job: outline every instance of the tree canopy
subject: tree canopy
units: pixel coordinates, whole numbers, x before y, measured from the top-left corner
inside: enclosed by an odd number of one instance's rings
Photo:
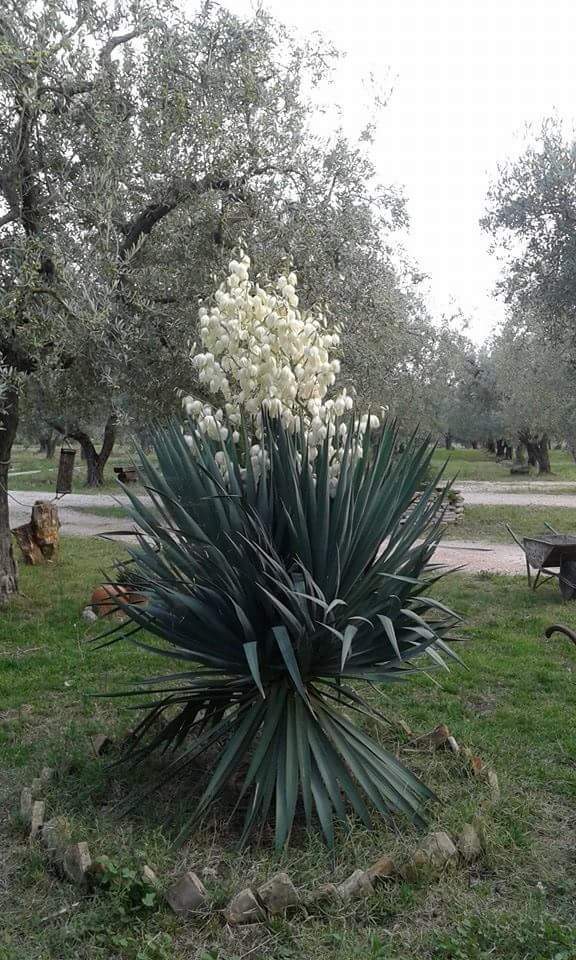
[[[417,365],[429,322],[418,295],[419,278],[393,237],[407,222],[405,202],[397,188],[378,184],[369,155],[369,140],[351,144],[339,130],[326,137],[316,134],[310,90],[330,72],[334,52],[319,39],[301,43],[262,10],[243,20],[208,2],[192,15],[174,0],[147,2],[72,0],[8,0],[0,12],[0,108],[6,120],[0,132],[0,350],[3,391],[0,459],[6,470],[24,391],[27,407],[38,404],[38,415],[82,444],[92,464],[91,481],[97,484],[119,420],[137,425],[176,409],[179,392],[191,389],[190,349],[197,337],[197,306],[211,291],[240,237],[250,253],[256,274],[266,277],[297,269],[303,305],[310,309],[319,304],[342,325],[342,384],[354,385],[365,403],[397,405],[410,370]],[[104,430],[107,438],[98,460],[93,439],[93,430]],[[7,551],[7,507],[4,503],[0,530]]]
[[[569,349],[572,357],[576,363],[576,173],[576,138],[566,130],[558,118],[552,117],[544,122],[532,141],[520,156],[501,166],[498,178],[489,191],[487,213],[480,223],[493,236],[493,249],[502,257],[503,269],[498,289],[516,314],[535,324],[534,329],[551,342]]]

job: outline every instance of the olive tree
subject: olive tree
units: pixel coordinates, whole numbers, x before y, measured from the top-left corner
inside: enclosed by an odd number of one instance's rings
[[[15,589],[16,575],[11,555],[6,488],[10,452],[17,431],[19,400],[30,385],[49,396],[50,424],[83,445],[90,483],[98,485],[120,421],[142,422],[174,408],[179,390],[189,390],[189,354],[194,341],[197,307],[242,235],[258,270],[268,274],[289,260],[296,266],[307,305],[325,301],[343,322],[344,376],[356,380],[374,403],[394,394],[417,319],[411,271],[391,251],[391,232],[406,225],[404,201],[395,190],[377,185],[366,149],[349,144],[340,133],[324,139],[314,133],[307,90],[330,69],[331,52],[318,42],[297,43],[261,10],[245,22],[207,3],[193,17],[171,0],[105,2],[60,0],[8,0],[0,10],[0,106],[5,122],[0,130],[0,352],[4,373],[0,434],[0,599]],[[97,451],[91,425],[103,431],[103,448]]]
[[[551,473],[549,449],[553,438],[564,440],[574,453],[576,432],[576,370],[563,350],[549,343],[538,330],[537,318],[511,314],[493,341],[491,354],[496,373],[497,388],[500,398],[502,415],[507,435],[526,448],[529,460],[542,473]]]
[[[498,177],[489,192],[486,213],[480,224],[493,236],[493,250],[501,257],[503,269],[499,289],[518,317],[522,313],[524,323],[536,319],[535,330],[553,344],[561,346],[569,352],[572,362],[576,363],[576,185],[576,137],[555,116],[545,121],[520,156],[501,165]]]

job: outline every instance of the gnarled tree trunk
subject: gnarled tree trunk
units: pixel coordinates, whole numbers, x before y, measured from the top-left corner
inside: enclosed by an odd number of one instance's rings
[[[65,425],[61,422],[54,421],[54,428],[63,436],[75,440],[80,446],[82,458],[87,467],[85,486],[90,487],[102,486],[104,482],[104,470],[107,462],[113,450],[117,434],[117,426],[118,420],[115,414],[110,414],[106,422],[101,449],[98,451],[90,435],[78,426]]]
[[[538,442],[537,449],[537,458],[539,473],[551,473],[550,452],[550,444],[547,434],[543,434]]]
[[[44,453],[47,459],[53,459],[55,451],[57,439],[57,435],[52,431],[40,435],[39,445],[39,453]]]
[[[80,430],[68,434],[79,443],[87,466],[86,487],[93,487],[103,486],[104,481],[104,469],[113,450],[117,432],[117,417],[113,414],[108,417],[105,426],[102,445],[99,453],[92,440],[86,432]]]
[[[18,579],[17,566],[13,549],[9,517],[8,478],[9,463],[18,425],[18,396],[15,389],[9,389],[4,396],[0,405],[0,605],[6,603],[18,590]]]
[[[576,435],[571,435],[566,438],[566,442],[567,448],[576,463]]]
[[[537,465],[539,474],[551,474],[551,469],[549,450],[549,440],[547,434],[543,434],[539,437],[533,435],[523,434],[520,439],[526,448],[529,463],[532,467]]]

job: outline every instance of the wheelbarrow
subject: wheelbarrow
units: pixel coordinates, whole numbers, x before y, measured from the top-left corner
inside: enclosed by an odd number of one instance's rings
[[[545,636],[548,640],[554,633],[560,633],[569,638],[575,646],[576,644],[576,631],[562,624],[553,624],[545,630]]]
[[[520,540],[508,524],[506,524],[508,531],[525,554],[527,576],[529,587],[533,590],[554,578],[558,579],[560,592],[564,600],[576,599],[576,535],[560,534],[547,524],[548,532],[532,537],[525,537]],[[531,571],[536,571],[535,577]]]

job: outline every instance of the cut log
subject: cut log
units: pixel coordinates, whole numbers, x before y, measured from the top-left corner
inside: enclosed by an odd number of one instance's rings
[[[32,509],[32,517],[31,521],[36,541],[39,545],[45,560],[51,560],[55,558],[58,549],[60,536],[59,534],[60,524],[57,507],[53,502],[43,501],[36,501]]]
[[[39,565],[56,557],[59,544],[59,532],[60,524],[56,504],[45,501],[36,501],[32,509],[31,521],[12,530],[26,563],[30,565]]]
[[[30,522],[13,529],[12,532],[21,551],[25,563],[29,565],[39,565],[44,563],[44,557],[41,549],[35,538],[32,523]]]

